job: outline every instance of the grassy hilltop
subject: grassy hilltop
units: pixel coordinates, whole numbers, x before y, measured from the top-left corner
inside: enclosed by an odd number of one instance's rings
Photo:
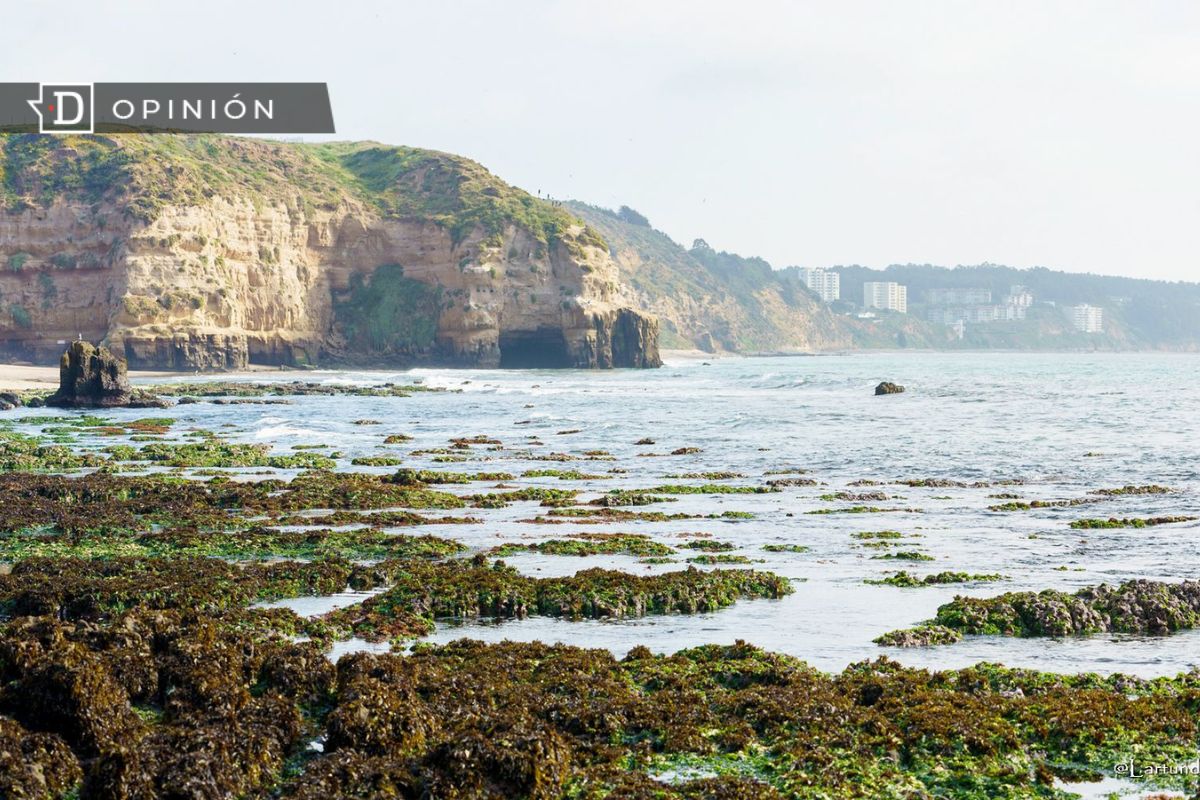
[[[107,201],[118,203],[137,219],[150,220],[163,205],[199,204],[221,193],[283,201],[301,207],[333,209],[346,202],[364,203],[392,217],[431,219],[448,228],[459,240],[477,224],[493,234],[509,223],[525,227],[542,241],[562,237],[577,221],[568,213],[500,180],[478,163],[449,153],[369,142],[289,143],[214,135],[127,135],[55,137],[32,135],[0,135],[0,205],[10,210],[49,205],[62,195],[97,203]]]

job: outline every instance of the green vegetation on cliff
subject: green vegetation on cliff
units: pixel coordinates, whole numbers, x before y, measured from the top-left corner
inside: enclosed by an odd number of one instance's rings
[[[404,277],[402,266],[391,264],[378,267],[368,282],[359,274],[353,275],[345,298],[334,300],[334,314],[344,333],[352,352],[363,353],[398,352],[403,353],[419,353],[434,344],[442,301],[442,288]]]
[[[414,148],[386,146],[374,143],[333,143],[314,146],[313,152],[333,169],[345,170],[361,196],[369,197],[389,216],[431,219],[449,230],[454,241],[462,241],[477,225],[489,236],[497,236],[508,226],[515,224],[525,228],[541,243],[546,244],[563,239],[578,221],[565,211],[504,182],[476,162],[451,154]],[[588,242],[603,248],[605,243],[592,233]]]
[[[389,216],[427,219],[447,229],[457,243],[479,227],[486,238],[496,236],[512,225],[524,228],[543,245],[574,240],[569,231],[580,222],[564,210],[507,184],[474,161],[447,153],[367,142],[304,144],[214,135],[85,135],[57,137],[32,134],[0,134],[0,205],[13,213],[35,206],[48,207],[59,197],[75,198],[88,203],[114,202],[136,219],[149,222],[163,206],[200,204],[215,196],[245,196],[257,202],[282,203],[296,213],[318,208],[333,209],[345,202],[361,203]],[[604,243],[594,231],[584,230],[578,242],[603,247]]]

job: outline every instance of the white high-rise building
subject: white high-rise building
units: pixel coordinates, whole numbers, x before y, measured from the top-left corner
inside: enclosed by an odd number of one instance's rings
[[[1103,308],[1085,304],[1071,307],[1070,311],[1073,324],[1077,330],[1087,333],[1103,333]]]
[[[1006,300],[1007,305],[1027,308],[1033,305],[1034,300],[1034,296],[1025,286],[1019,285],[1012,285]]]
[[[863,282],[864,296],[863,305],[867,308],[874,308],[907,313],[907,290],[906,286],[893,282]]]
[[[801,268],[799,271],[801,279],[806,286],[818,295],[823,302],[831,303],[840,299],[840,273],[819,268]]]

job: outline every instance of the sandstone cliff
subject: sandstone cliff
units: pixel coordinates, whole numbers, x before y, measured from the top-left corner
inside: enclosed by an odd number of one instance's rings
[[[858,331],[852,321],[832,313],[790,274],[774,270],[765,261],[716,251],[699,242],[691,248],[683,248],[632,211],[627,218],[606,209],[572,201],[568,207],[605,237],[624,283],[630,287],[636,305],[657,316],[662,327],[662,342],[665,347],[696,348],[712,352],[771,352],[828,350],[854,345]]]
[[[480,366],[657,367],[657,322],[636,309],[602,238],[573,216],[504,183],[473,162],[447,154],[367,143],[307,145],[213,136],[110,136],[64,137],[0,136],[0,355],[49,362],[76,336],[103,342],[136,368],[235,369],[253,362],[294,365],[337,362],[384,364],[438,363]]]

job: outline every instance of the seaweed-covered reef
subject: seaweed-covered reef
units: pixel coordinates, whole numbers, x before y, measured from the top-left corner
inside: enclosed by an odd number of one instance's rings
[[[1145,580],[1134,580],[1116,586],[1100,585],[1069,593],[1054,590],[1010,593],[990,598],[974,598],[960,597],[938,609],[936,622],[967,634],[997,634],[1011,636],[1055,636],[1107,632],[1163,634],[1200,625],[1200,582],[1190,581],[1175,584]]]
[[[960,641],[965,634],[1023,637],[1057,637],[1103,633],[1117,633],[1159,635],[1200,627],[1200,582],[1169,583],[1142,579],[1126,582],[1116,586],[1101,585],[1083,588],[1073,593],[1054,590],[1011,592],[989,598],[959,597],[939,607],[933,620],[918,627],[889,632],[877,638],[876,644],[907,647],[949,644]],[[904,572],[882,582],[897,585],[920,585]],[[937,583],[937,576],[928,576],[922,583]]]
[[[738,609],[786,616],[808,599],[792,587],[827,568],[868,599],[942,603],[932,624],[883,636],[880,643],[909,646],[951,643],[968,634],[1032,636],[1114,631],[1161,633],[1197,626],[1197,584],[1142,581],[1076,591],[1083,578],[1063,575],[1070,589],[945,600],[953,590],[976,592],[1017,574],[1010,564],[957,558],[937,510],[963,503],[1058,548],[1181,535],[1180,492],[1145,482],[1089,491],[1055,485],[1038,501],[1022,479],[864,478],[810,474],[800,467],[731,470],[716,446],[632,437],[624,445],[561,421],[537,425],[532,413],[509,433],[424,430],[419,416],[401,420],[390,410],[454,397],[418,396],[422,384],[183,383],[160,390],[179,402],[164,412],[0,416],[0,796],[70,798],[663,798],[667,800],[856,797],[1066,798],[1057,781],[1107,775],[1133,751],[1146,763],[1185,764],[1198,753],[1196,673],[1156,679],[1056,675],[985,665],[940,673],[908,668],[883,657],[823,673],[798,658],[744,644],[692,646],[670,655],[635,646],[624,655],[564,645],[419,641],[453,622],[508,632],[550,623],[581,638],[625,618],[675,616],[662,626],[708,630],[709,620],[741,619]],[[293,409],[218,409],[205,404],[337,405],[339,436],[262,442],[243,423],[252,416],[289,415]],[[1183,788],[1184,777],[1167,775],[1158,784]],[[1096,517],[1071,523],[1085,503]]]
[[[1200,686],[1196,676],[1146,681],[1054,676],[984,665],[950,673],[908,669],[886,659],[856,664],[833,676],[747,645],[707,646],[664,656],[637,647],[620,661],[605,651],[539,644],[470,642],[420,647],[409,655],[350,654],[333,666],[313,643],[290,641],[249,626],[240,630],[192,611],[129,611],[101,624],[25,616],[7,625],[0,639],[0,666],[6,686],[0,697],[0,742],[22,750],[22,759],[0,762],[0,784],[9,796],[204,797],[706,798],[861,797],[1051,798],[1055,776],[1096,773],[1119,761],[1133,745],[1146,759],[1183,760],[1196,748],[1195,702]],[[672,773],[690,777],[663,782]]]

